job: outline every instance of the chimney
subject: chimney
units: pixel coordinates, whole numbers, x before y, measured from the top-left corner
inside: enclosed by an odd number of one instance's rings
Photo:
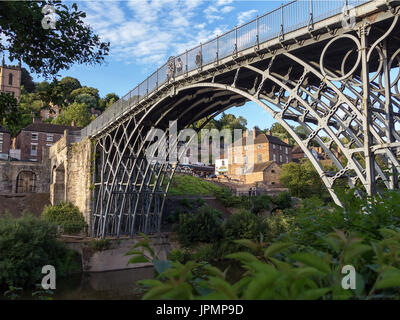
[[[36,123],[42,123],[41,119],[39,118],[35,118],[34,116],[33,121],[32,123],[38,124]]]
[[[256,127],[253,127],[253,138],[255,139],[257,134],[257,130]]]
[[[284,141],[286,144],[289,144],[289,138],[285,138]]]

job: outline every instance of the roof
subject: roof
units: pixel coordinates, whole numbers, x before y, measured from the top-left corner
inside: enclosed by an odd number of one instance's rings
[[[33,123],[20,130],[23,131],[43,132],[52,133],[56,133],[63,134],[64,130],[68,130],[77,131],[82,129],[80,127],[72,126],[60,125],[48,123]]]
[[[292,154],[295,153],[304,153],[300,146],[298,145],[296,145],[292,150]]]
[[[254,165],[251,171],[254,172],[263,172],[265,170],[274,163],[277,163],[274,161],[268,161],[266,162],[258,163],[254,164]]]
[[[5,133],[10,133],[8,130],[1,126],[0,127],[0,132]]]
[[[269,142],[270,143],[284,146],[289,147],[293,147],[283,141],[277,137],[271,135],[267,135],[263,132],[259,131],[257,131],[256,137],[254,140],[254,144],[267,143]],[[246,137],[242,137],[242,145],[248,145],[246,142]]]

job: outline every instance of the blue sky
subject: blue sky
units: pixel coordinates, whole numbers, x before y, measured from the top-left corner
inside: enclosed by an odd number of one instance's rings
[[[82,85],[91,86],[99,89],[101,97],[112,91],[121,96],[128,92],[165,62],[169,56],[178,54],[216,36],[279,6],[282,2],[278,1],[198,0],[134,0],[130,1],[76,1],[79,8],[87,13],[86,21],[104,41],[110,41],[111,45],[110,53],[104,64],[96,66],[75,65],[67,71],[60,73],[61,77],[71,76],[79,79]],[[258,126],[263,129],[271,126],[273,119],[268,113],[251,102],[242,107],[229,109],[228,113],[244,116],[248,121],[248,127]],[[45,80],[33,75],[35,81]]]

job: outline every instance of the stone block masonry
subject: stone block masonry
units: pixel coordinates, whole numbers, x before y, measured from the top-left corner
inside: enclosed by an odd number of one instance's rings
[[[50,201],[54,206],[62,201],[71,202],[79,208],[90,228],[91,223],[92,199],[92,144],[90,139],[86,138],[79,142],[75,142],[74,137],[69,134],[68,130],[66,130],[63,137],[50,148],[51,175],[50,194]]]

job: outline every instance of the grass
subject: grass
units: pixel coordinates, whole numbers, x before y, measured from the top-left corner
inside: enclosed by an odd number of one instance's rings
[[[201,196],[214,195],[215,191],[222,189],[221,187],[211,182],[206,181],[192,176],[186,175],[175,175],[171,183],[168,194],[175,196]]]

